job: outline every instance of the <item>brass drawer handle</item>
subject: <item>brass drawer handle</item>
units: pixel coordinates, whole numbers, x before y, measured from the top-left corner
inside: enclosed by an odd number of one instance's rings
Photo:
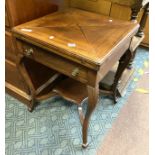
[[[26,56],[31,56],[33,54],[34,50],[31,48],[27,49],[25,49],[25,52]]]
[[[79,68],[75,68],[72,72],[72,76],[76,77],[79,73]]]

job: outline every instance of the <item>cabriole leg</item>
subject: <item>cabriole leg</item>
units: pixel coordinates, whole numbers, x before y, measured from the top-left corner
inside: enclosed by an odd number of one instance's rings
[[[88,94],[88,105],[87,110],[83,124],[83,130],[82,128],[83,136],[83,142],[82,147],[85,148],[88,146],[87,138],[88,136],[88,131],[89,121],[92,114],[96,106],[98,99],[99,90],[98,86],[98,84],[95,88],[90,86],[87,86]]]
[[[132,57],[132,54],[130,50],[126,50],[128,51],[120,58],[119,63],[115,76],[114,81],[112,86],[112,90],[113,94],[114,102],[117,103],[118,93],[118,84],[121,77],[125,69],[126,69],[130,62]]]

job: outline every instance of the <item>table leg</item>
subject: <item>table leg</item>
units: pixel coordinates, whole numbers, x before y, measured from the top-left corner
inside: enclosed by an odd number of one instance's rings
[[[114,99],[114,102],[117,103],[118,91],[118,83],[124,71],[127,67],[129,64],[132,57],[132,54],[130,50],[127,50],[125,54],[120,58],[119,63],[115,76],[114,81],[112,86],[112,90]]]
[[[128,65],[127,64],[127,69],[132,69],[133,65],[133,62],[136,55],[137,49],[136,47],[135,51],[132,52],[132,56]]]
[[[82,147],[85,148],[88,146],[87,138],[89,122],[91,116],[93,111],[94,111],[95,108],[98,100],[99,90],[98,85],[95,87],[87,86],[88,94],[88,105],[87,110],[83,124],[83,130],[82,128],[83,136],[83,142]]]

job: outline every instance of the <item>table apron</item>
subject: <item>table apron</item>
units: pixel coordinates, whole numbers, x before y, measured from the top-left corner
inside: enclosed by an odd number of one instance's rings
[[[49,51],[47,51],[43,49],[23,41],[17,40],[17,46],[19,51],[18,52],[23,55],[23,56],[34,60],[48,67],[57,71],[74,79],[83,83],[90,85],[95,85],[90,83],[89,77],[91,78],[90,74],[93,74],[97,72],[92,69],[88,68],[87,67],[72,61],[65,58],[61,56],[55,54]],[[26,51],[29,51],[31,48],[32,54],[27,55]]]
[[[101,66],[99,71],[98,74],[98,81],[101,81],[103,78],[108,72],[117,62],[118,60],[119,62],[120,57],[128,50],[131,42],[131,37],[127,38],[126,38],[124,42],[115,47],[111,52],[111,53],[105,60]]]

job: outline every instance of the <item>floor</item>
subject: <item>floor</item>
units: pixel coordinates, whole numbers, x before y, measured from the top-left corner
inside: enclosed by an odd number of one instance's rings
[[[149,153],[149,127],[148,129],[149,123],[149,115],[148,117],[149,111],[149,96],[148,92],[149,86],[149,78],[148,69],[144,71],[145,73],[137,84],[137,86],[127,101],[125,105],[122,109],[119,115],[112,128],[107,135],[101,145],[97,153],[97,155],[148,155]]]

